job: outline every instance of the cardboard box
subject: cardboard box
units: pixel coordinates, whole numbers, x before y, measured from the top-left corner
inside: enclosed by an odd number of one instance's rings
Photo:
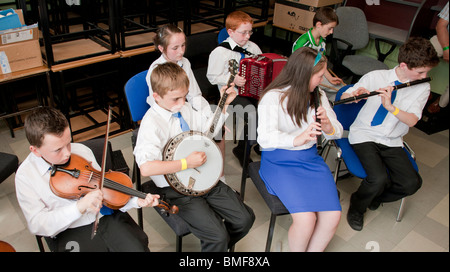
[[[316,7],[328,6],[341,3],[344,2],[341,0],[284,0],[286,1],[295,3],[309,6]],[[279,2],[281,1],[276,1]]]
[[[31,40],[35,40],[39,39],[39,33],[38,24],[33,24],[33,25],[21,27],[20,28],[10,29],[2,31],[0,31],[0,46],[3,45],[14,43]]]
[[[315,13],[319,7],[324,6],[332,5],[343,2],[340,0],[285,0],[283,1],[277,1],[275,4],[273,23],[274,26],[286,29],[295,32],[302,34],[306,32],[313,27],[313,20]],[[314,6],[306,5],[308,4],[312,4]]]
[[[42,56],[38,40],[31,40],[18,43],[14,43],[0,46],[0,74],[4,74],[36,67],[43,66]]]

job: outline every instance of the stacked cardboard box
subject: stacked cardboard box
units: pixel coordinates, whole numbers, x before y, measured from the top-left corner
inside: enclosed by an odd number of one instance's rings
[[[13,10],[15,14],[0,18],[0,29],[4,29],[0,31],[0,74],[4,74],[36,67],[43,66],[42,57],[39,42],[39,32],[37,24],[26,26],[24,23],[22,12],[21,10]],[[19,23],[14,18],[17,16]]]
[[[324,6],[329,6],[341,3],[344,1],[342,0],[277,0],[275,4],[274,15],[273,22],[274,26],[278,27],[302,34],[308,31],[312,26],[313,18],[317,9]]]

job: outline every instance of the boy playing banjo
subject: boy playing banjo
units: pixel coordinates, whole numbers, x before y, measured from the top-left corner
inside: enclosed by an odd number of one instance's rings
[[[175,64],[169,62],[156,66],[150,78],[153,91],[153,96],[156,102],[147,112],[142,120],[134,153],[137,163],[143,176],[150,176],[159,189],[159,194],[163,194],[171,203],[179,207],[178,215],[188,223],[190,231],[201,240],[202,251],[207,252],[217,251],[222,252],[226,251],[249,232],[255,218],[253,211],[243,203],[232,188],[220,181],[206,193],[200,196],[185,195],[172,188],[163,175],[174,173],[202,166],[208,159],[204,152],[195,151],[182,160],[163,160],[163,151],[167,142],[185,130],[191,130],[205,132],[214,120],[213,116],[207,119],[197,112],[193,110],[190,104],[185,102],[189,84],[188,78],[182,68]],[[224,86],[221,91],[229,94],[223,110],[216,126],[215,134],[220,130],[226,118],[226,107],[236,96],[233,86],[229,88]],[[221,167],[219,162],[217,167]]]

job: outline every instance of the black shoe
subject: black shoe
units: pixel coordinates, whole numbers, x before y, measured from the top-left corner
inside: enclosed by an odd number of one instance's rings
[[[368,209],[374,211],[378,209],[381,204],[381,202],[377,201],[374,200],[368,207]]]
[[[362,214],[355,210],[350,207],[347,214],[347,221],[351,228],[357,231],[361,231],[363,227],[364,222],[363,217],[364,219],[364,214]]]
[[[239,146],[239,145],[234,148],[233,149],[232,151],[235,157],[238,159],[241,166],[242,168],[244,164],[244,149]],[[252,159],[250,158],[248,158],[248,162],[251,163],[252,161]]]

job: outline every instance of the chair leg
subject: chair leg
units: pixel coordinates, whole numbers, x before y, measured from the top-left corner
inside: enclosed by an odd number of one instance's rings
[[[406,197],[405,197],[401,199],[401,201],[398,213],[396,220],[397,222],[401,222],[401,221],[403,217],[405,207]]]
[[[142,230],[144,229],[143,222],[143,213],[142,208],[138,209],[137,208],[138,224],[141,228]]]
[[[325,161],[326,161],[330,150],[332,143],[331,145],[330,141],[326,141],[326,142],[323,149],[321,154],[324,160]]]
[[[37,242],[40,252],[45,252],[45,250],[42,240],[42,236],[37,235],[35,236],[37,241]]]
[[[240,194],[242,201],[244,201],[245,193],[246,181],[248,173],[248,168],[250,156],[251,148],[248,141],[248,121],[247,113],[245,113],[244,116],[244,158],[243,169],[241,179],[241,183]]]
[[[176,252],[181,252],[182,250],[182,236],[178,236],[177,234],[176,239]]]
[[[271,212],[271,217],[269,227],[268,235],[266,245],[265,252],[270,252],[271,245],[273,236],[276,219],[276,215],[272,213]]]
[[[229,248],[229,252],[235,252],[235,245],[234,245]]]
[[[237,142],[237,136],[236,127],[237,127],[236,123],[237,119],[236,116],[236,112],[234,112],[233,115],[233,136],[234,144],[238,143]]]
[[[338,177],[340,169],[341,161],[342,161],[341,158],[337,158],[336,160],[337,160],[335,169],[334,173],[334,177],[335,183],[337,186]]]

